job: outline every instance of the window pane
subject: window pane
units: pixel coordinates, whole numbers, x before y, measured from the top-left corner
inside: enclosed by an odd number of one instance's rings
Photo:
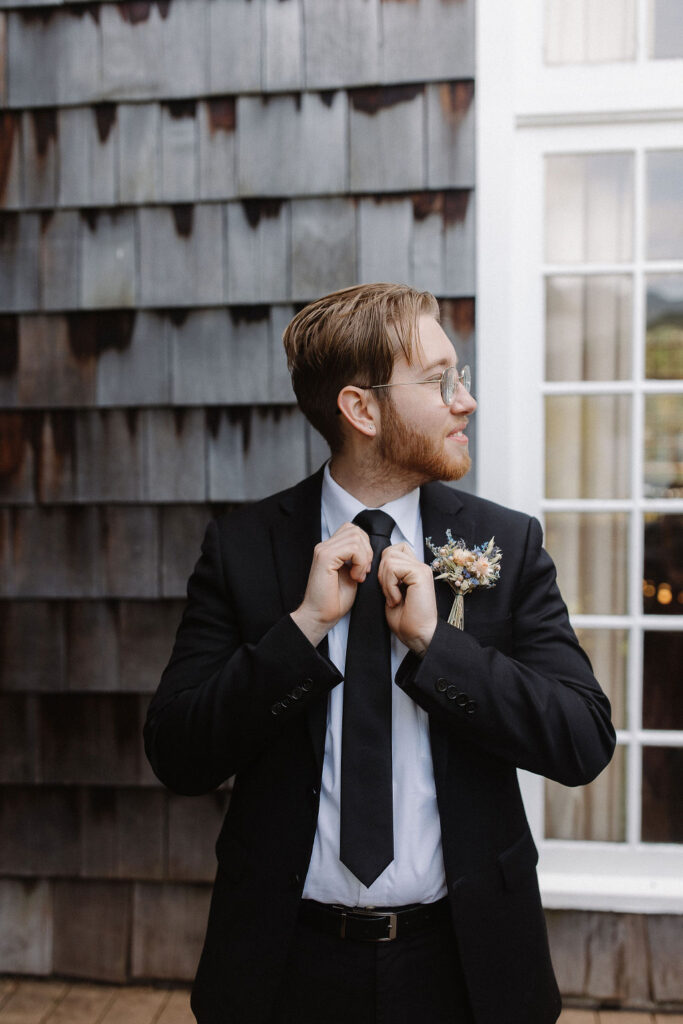
[[[644,495],[647,497],[664,498],[683,498],[683,395],[657,395],[647,396],[645,407]]]
[[[683,5],[680,0],[650,0],[650,57],[662,59],[683,57]]]
[[[623,498],[629,496],[630,460],[631,397],[615,395],[589,396],[571,395],[567,396],[549,396],[545,398],[546,430],[546,496],[552,498]]]
[[[545,236],[546,261],[554,263],[591,262],[622,262],[632,258],[633,218],[633,156],[627,153],[600,153],[581,155],[554,155],[546,157]]]
[[[588,63],[634,59],[635,53],[635,0],[546,0],[545,35],[545,61],[549,64]]]
[[[647,279],[646,306],[646,377],[650,379],[683,379],[683,274],[650,275]]]
[[[626,793],[625,776],[626,760],[624,747],[618,746],[609,765],[594,782],[587,786],[567,788],[547,779],[545,785],[545,833],[547,838],[558,839],[608,841],[625,841],[625,813]]]
[[[547,547],[557,566],[559,587],[571,614],[625,614],[627,606],[628,578],[628,513],[594,513],[554,512],[546,514],[546,535]]]
[[[683,632],[653,632],[644,633],[642,723],[645,729],[663,729],[676,730],[683,729],[683,687],[681,683],[681,671],[683,664]]]
[[[630,276],[550,276],[546,282],[546,379],[551,381],[620,380],[629,378],[631,374],[632,288]]]
[[[675,259],[683,257],[683,150],[672,150],[668,151],[654,151],[647,154],[647,259]]]
[[[626,728],[626,689],[628,650],[628,634],[626,630],[590,629],[577,630],[578,640],[590,658],[596,678],[598,679],[612,706],[612,722],[617,729]]]
[[[665,842],[678,843],[683,842],[683,748],[670,748],[644,747],[643,752],[642,803],[642,840],[646,842]]]
[[[645,614],[683,614],[683,515],[660,515],[651,513],[644,516],[644,562],[643,609]]]

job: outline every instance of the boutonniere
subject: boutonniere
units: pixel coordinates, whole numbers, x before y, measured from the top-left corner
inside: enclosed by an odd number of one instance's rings
[[[444,579],[456,595],[447,622],[459,629],[464,629],[464,596],[476,589],[494,587],[500,577],[501,549],[494,545],[494,536],[488,541],[468,549],[463,539],[453,540],[450,528],[446,531],[447,543],[438,547],[433,544],[431,537],[426,538],[426,543],[436,558],[431,562],[431,567],[437,579]]]

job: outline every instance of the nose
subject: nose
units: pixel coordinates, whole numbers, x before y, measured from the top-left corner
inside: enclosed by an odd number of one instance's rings
[[[470,415],[477,409],[477,403],[475,399],[467,390],[462,383],[458,382],[449,408],[456,413]]]

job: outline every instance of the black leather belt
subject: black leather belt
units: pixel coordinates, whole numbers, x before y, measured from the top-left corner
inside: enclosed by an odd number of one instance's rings
[[[427,927],[446,922],[449,917],[448,901],[445,897],[437,902],[396,908],[353,908],[321,903],[308,899],[302,900],[299,915],[300,922],[339,938],[359,941],[380,942],[389,941],[412,934]]]

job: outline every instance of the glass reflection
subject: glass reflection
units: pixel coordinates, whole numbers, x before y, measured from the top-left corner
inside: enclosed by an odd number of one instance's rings
[[[565,0],[545,0],[545,60],[546,64],[593,63],[612,61],[632,60],[635,56],[635,0],[573,0],[569,3]]]
[[[666,150],[647,153],[647,259],[675,259],[683,257],[683,150]]]
[[[646,842],[683,843],[683,748],[645,747],[643,751],[642,784],[642,840]]]
[[[663,515],[649,513],[644,516],[644,555],[643,610],[645,614],[683,614],[683,515]]]
[[[649,56],[656,59],[674,59],[683,57],[683,5],[680,0],[650,0],[650,45]]]
[[[607,513],[549,512],[546,516],[546,545],[557,566],[559,587],[571,614],[625,614],[627,609],[628,579],[628,514],[623,512]]]
[[[645,410],[644,461],[644,496],[656,498],[683,498],[683,395],[653,395],[646,397]]]
[[[632,284],[630,276],[602,275],[588,276],[568,275],[549,277],[546,282],[546,379],[551,381],[620,380],[629,378],[631,374]]]
[[[629,153],[593,153],[577,155],[552,155],[545,158],[545,254],[547,262],[558,263],[624,262],[633,257],[633,156]]]
[[[669,632],[649,631],[644,633],[643,672],[642,724],[644,729],[683,729],[683,686],[681,686],[681,666],[683,666],[683,632]]]
[[[626,728],[626,688],[628,653],[628,634],[626,630],[594,629],[581,629],[576,631],[579,642],[590,658],[594,673],[610,701],[612,708],[612,722],[617,729]]]
[[[646,378],[651,379],[683,379],[683,274],[665,274],[663,275],[652,275],[647,278],[646,305]]]
[[[625,841],[625,813],[626,793],[625,776],[626,760],[624,747],[618,746],[609,765],[590,786],[569,788],[549,780],[545,781],[545,835],[550,839],[608,841]]]
[[[552,498],[626,498],[630,490],[630,453],[631,397],[622,395],[570,396],[546,396],[545,403],[546,442],[546,496]]]

